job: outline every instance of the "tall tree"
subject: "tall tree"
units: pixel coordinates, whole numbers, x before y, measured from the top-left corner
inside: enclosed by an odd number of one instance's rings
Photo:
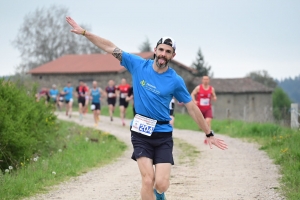
[[[102,51],[96,47],[84,37],[79,37],[74,34],[71,34],[69,25],[65,21],[65,17],[69,15],[69,12],[67,8],[59,6],[52,6],[48,8],[38,8],[33,12],[26,15],[17,35],[13,42],[14,47],[20,51],[21,63],[17,69],[20,72],[25,72],[40,65],[53,60],[65,54],[78,54],[101,53]],[[90,30],[87,26],[81,25],[82,26]]]
[[[278,120],[283,119],[287,116],[289,116],[289,109],[292,103],[289,97],[284,91],[284,90],[279,87],[276,87],[272,95],[273,105],[273,112],[274,118]]]
[[[198,49],[200,50],[198,50],[195,62],[193,62],[192,67],[196,69],[196,73],[194,73],[194,75],[199,77],[206,76],[212,76],[214,75],[210,72],[211,70],[211,66],[207,65],[209,64],[205,62],[204,57],[200,48]]]
[[[261,70],[263,71],[258,71],[250,72],[250,73],[246,75],[246,77],[250,77],[251,79],[264,85],[271,88],[275,88],[277,85],[277,83],[274,78],[272,78],[266,70]]]
[[[149,40],[147,36],[146,39],[139,47],[140,52],[147,52],[152,51],[152,48]]]

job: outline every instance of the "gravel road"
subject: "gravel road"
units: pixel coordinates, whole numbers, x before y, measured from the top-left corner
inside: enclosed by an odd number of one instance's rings
[[[200,156],[193,164],[187,163],[179,164],[178,159],[179,148],[175,146],[174,151],[175,166],[172,168],[171,185],[166,195],[168,200],[214,200],[242,200],[258,199],[271,200],[284,199],[278,191],[279,185],[278,179],[280,178],[278,167],[269,159],[265,152],[258,150],[259,146],[240,140],[221,135],[217,135],[226,141],[229,147],[229,150],[223,151],[215,148],[211,149],[207,146],[203,144],[204,134],[196,131],[180,130],[175,129],[174,136],[196,147],[200,152]],[[101,121],[98,128],[114,135],[126,143],[129,147],[120,158],[113,163],[100,168],[93,169],[89,172],[78,177],[69,180],[51,188],[49,192],[32,197],[31,200],[48,199],[81,200],[89,200],[93,199],[104,200],[139,200],[140,180],[140,175],[136,163],[129,158],[132,152],[130,140],[130,134],[128,126],[122,128],[120,119],[115,119],[115,122],[110,122],[108,117],[101,116]],[[74,121],[84,126],[93,127],[92,115],[87,115],[81,123],[76,116],[70,119],[59,113],[58,117],[63,120]],[[127,119],[127,126],[131,122]]]

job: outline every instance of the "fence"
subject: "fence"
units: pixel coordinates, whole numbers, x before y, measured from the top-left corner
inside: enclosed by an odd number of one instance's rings
[[[275,108],[268,106],[261,107],[258,109],[252,109],[248,106],[236,107],[218,108],[212,107],[214,116],[214,119],[227,120],[240,120],[248,122],[276,123],[285,126],[289,126],[293,128],[299,128],[300,114],[299,112],[300,108],[298,104],[292,104],[292,106],[290,107]],[[183,113],[187,113],[187,112],[184,106],[178,106],[178,104],[175,108],[176,112]]]

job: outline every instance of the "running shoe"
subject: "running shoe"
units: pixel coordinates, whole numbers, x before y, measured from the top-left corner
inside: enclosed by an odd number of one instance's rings
[[[79,116],[79,120],[82,121],[83,117],[83,115],[81,113]]]
[[[110,121],[113,121],[113,117],[112,118],[111,116]]]
[[[123,120],[122,125],[125,126],[125,122]]]
[[[166,200],[165,194],[164,193],[160,194],[155,190],[157,189],[154,189],[154,193],[156,197],[156,200]]]

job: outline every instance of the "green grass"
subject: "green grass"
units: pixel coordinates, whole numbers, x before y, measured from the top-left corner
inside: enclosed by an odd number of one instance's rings
[[[179,147],[179,162],[180,164],[187,163],[193,165],[195,164],[195,160],[199,157],[200,151],[197,150],[197,147],[194,146],[188,143],[181,139],[175,138],[174,139],[174,143],[176,147]]]
[[[49,152],[49,156],[40,156],[37,161],[24,158],[24,162],[22,162],[17,170],[13,169],[10,173],[6,173],[0,177],[0,199],[4,200],[9,199],[20,199],[41,192],[46,191],[48,186],[51,186],[69,178],[75,176],[85,173],[92,168],[100,166],[110,162],[121,155],[126,148],[126,145],[122,142],[116,139],[116,137],[107,133],[94,129],[81,127],[74,123],[61,121],[58,121],[58,134],[54,141],[50,141],[55,143],[57,148],[51,152]]]
[[[281,191],[287,198],[293,200],[300,200],[300,131],[294,130],[274,124],[266,123],[248,123],[240,121],[213,120],[212,125],[212,129],[217,133],[226,134],[232,137],[242,138],[259,143],[262,147],[259,149],[266,151],[271,159],[273,159],[276,164],[280,165],[282,174],[281,183]],[[197,125],[190,116],[183,114],[176,114],[175,128],[180,129],[199,130]]]

